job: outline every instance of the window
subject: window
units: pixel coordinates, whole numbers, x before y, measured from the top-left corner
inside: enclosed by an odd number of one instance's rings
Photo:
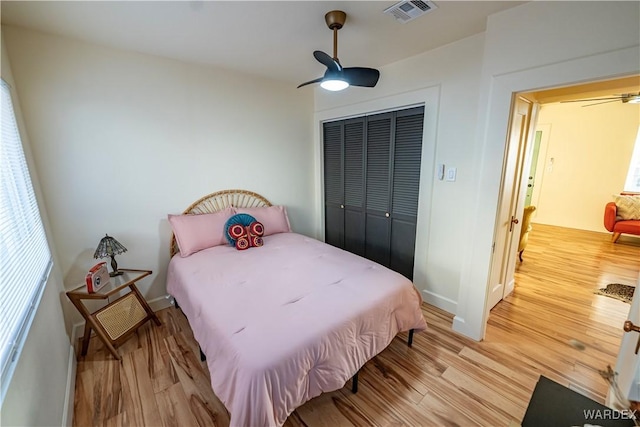
[[[628,171],[626,180],[623,188],[625,192],[629,192],[640,193],[640,126],[639,126],[634,148],[631,159]]]
[[[1,399],[3,400],[18,358],[45,286],[52,263],[51,256],[25,158],[13,108],[9,85],[0,80],[1,90],[0,119],[1,123],[0,150],[0,341]]]

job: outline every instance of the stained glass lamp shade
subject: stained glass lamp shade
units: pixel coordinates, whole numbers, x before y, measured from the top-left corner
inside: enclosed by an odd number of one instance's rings
[[[118,271],[118,267],[117,263],[115,259],[115,255],[121,254],[127,251],[127,249],[113,237],[106,235],[101,239],[97,248],[94,254],[95,259],[109,257],[111,258],[111,266],[113,271],[109,273],[111,277],[123,274],[122,272]]]

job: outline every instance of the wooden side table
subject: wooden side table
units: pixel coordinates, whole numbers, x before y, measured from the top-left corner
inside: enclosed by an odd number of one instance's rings
[[[135,283],[151,274],[151,270],[118,269],[124,273],[119,276],[111,277],[109,283],[94,293],[88,293],[85,284],[65,293],[86,320],[85,324],[81,356],[86,356],[92,329],[118,361],[122,359],[115,348],[121,344],[142,325],[149,320],[153,320],[157,326],[162,324],[138,290]],[[88,309],[83,300],[109,300],[113,295],[126,290],[130,291],[113,301],[108,302],[105,306],[93,312]]]

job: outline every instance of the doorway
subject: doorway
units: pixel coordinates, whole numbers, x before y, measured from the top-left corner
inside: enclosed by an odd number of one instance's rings
[[[534,220],[549,225],[603,232],[602,219],[605,204],[611,200],[611,196],[622,191],[640,115],[634,113],[639,107],[616,100],[612,103],[579,100],[609,97],[614,93],[638,93],[640,89],[639,76],[520,94],[515,97],[509,134],[505,151],[500,198],[494,240],[494,257],[492,261],[487,301],[487,312],[513,290],[514,261],[520,234],[523,211],[527,197],[538,204]],[[518,119],[522,114],[520,104],[524,98],[542,106],[540,115],[532,114],[531,128],[519,142],[517,149],[513,147],[513,135],[518,135]],[[537,127],[538,116],[544,121],[556,120],[557,143],[550,145],[549,135],[555,127],[550,123],[542,123]],[[532,167],[534,154],[539,158],[542,150],[542,167]],[[553,109],[553,114],[545,114],[545,108]],[[614,147],[610,139],[621,141]],[[629,124],[625,128],[617,123]],[[541,191],[546,184],[547,191]],[[559,126],[558,120],[565,122]]]

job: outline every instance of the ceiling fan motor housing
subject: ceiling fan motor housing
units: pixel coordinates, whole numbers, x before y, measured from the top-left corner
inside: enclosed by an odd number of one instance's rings
[[[332,30],[337,29],[338,30],[342,28],[346,20],[346,13],[342,11],[338,10],[334,10],[329,12],[325,15],[325,21],[328,27]]]

